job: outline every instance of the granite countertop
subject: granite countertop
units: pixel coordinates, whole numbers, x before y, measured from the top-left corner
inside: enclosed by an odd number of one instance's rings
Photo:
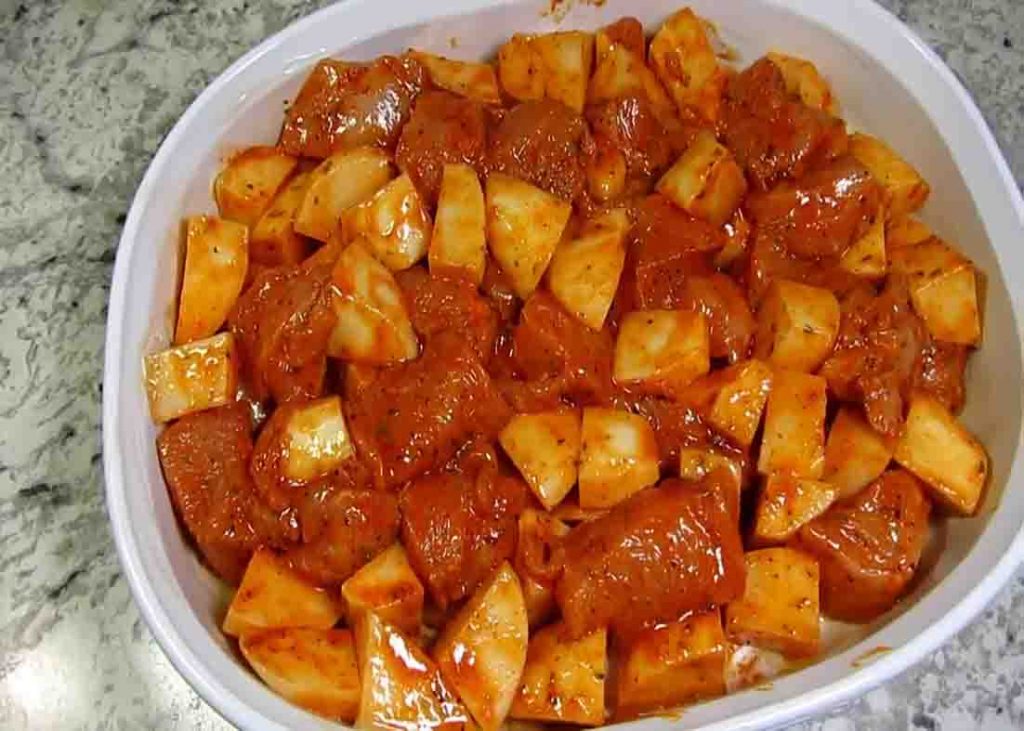
[[[176,674],[140,620],[114,553],[103,503],[99,424],[102,349],[110,273],[119,232],[136,186],[165,133],[204,85],[249,47],[321,3],[303,0],[90,0],[3,0],[0,5],[0,278],[0,728],[222,729],[228,726]],[[916,668],[845,708],[795,729],[1004,729],[1024,727],[1024,576],[1022,572],[979,620]],[[942,55],[974,95],[1008,155],[1018,182],[1024,181],[1024,3],[1019,0],[883,0]]]

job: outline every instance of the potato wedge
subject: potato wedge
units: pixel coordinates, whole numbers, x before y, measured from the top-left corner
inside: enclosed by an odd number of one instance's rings
[[[292,570],[286,562],[269,549],[261,548],[251,558],[222,624],[223,631],[230,636],[241,637],[259,630],[292,627],[328,629],[334,626],[341,616],[340,608],[329,593],[315,586]]]
[[[828,482],[795,477],[788,474],[773,474],[766,479],[758,502],[754,527],[754,540],[761,545],[784,543],[794,536],[802,526],[826,511],[838,497],[838,490]]]
[[[902,247],[891,253],[891,270],[907,276],[914,308],[924,321],[931,335],[938,340],[966,345],[977,345],[981,339],[981,321],[977,279],[975,268],[969,260],[937,237],[915,245]]]
[[[414,642],[372,612],[361,613],[356,622],[355,639],[361,689],[359,708],[355,724],[360,729],[416,729],[420,731],[431,729],[444,729],[453,731],[470,727],[472,723],[469,713],[445,681],[433,660]]]
[[[983,447],[940,402],[929,396],[915,393],[911,400],[904,430],[895,448],[894,459],[926,483],[934,496],[960,514],[970,515],[976,512],[989,472],[989,459]]]
[[[746,193],[747,185],[743,172],[728,149],[717,141],[713,133],[702,129],[683,154],[661,178],[656,185],[657,191],[695,217],[706,221],[717,228],[730,220]]]
[[[570,204],[545,191],[505,174],[493,173],[486,180],[486,202],[487,236],[492,254],[508,277],[515,292],[520,298],[525,299],[536,289],[549,264],[571,214],[572,209]]]
[[[322,717],[350,724],[356,717],[360,696],[360,685],[352,632],[346,629],[319,629],[303,627],[288,627],[260,631],[242,636],[239,643],[242,654],[259,677],[275,692],[292,703]]]
[[[632,95],[638,95],[646,98],[651,105],[653,114],[664,124],[677,124],[677,110],[675,104],[665,91],[655,74],[647,67],[642,56],[636,54],[624,45],[619,43],[612,43],[604,52],[594,70],[587,93],[587,101],[592,104]]]
[[[883,277],[887,273],[888,265],[886,249],[886,218],[884,206],[880,206],[874,216],[866,233],[854,242],[842,255],[840,261],[841,268],[858,276],[869,278]]]
[[[515,719],[568,723],[592,726],[604,723],[607,631],[602,628],[578,640],[569,640],[561,624],[547,626],[531,637],[521,686],[512,704],[510,716]]]
[[[615,676],[615,707],[613,717],[616,721],[632,719],[649,712],[668,709],[689,703],[722,695],[725,691],[724,672],[728,648],[719,611],[714,609],[642,632],[627,642],[621,651]]]
[[[403,174],[382,187],[369,199],[349,209],[343,214],[342,223],[345,239],[351,241],[359,238],[374,255],[392,271],[408,269],[426,255],[429,245],[433,224],[424,202],[408,174]]]
[[[455,270],[464,273],[477,285],[482,282],[486,266],[487,251],[486,238],[486,220],[484,194],[476,171],[466,164],[450,164],[444,166],[440,191],[428,256],[429,269],[432,273]]]
[[[541,503],[548,510],[553,509],[575,485],[581,445],[581,417],[577,410],[560,410],[531,414],[515,415],[498,436],[502,447]]]
[[[293,412],[284,428],[283,436],[284,456],[281,466],[283,477],[296,482],[310,482],[329,473],[355,454],[355,448],[347,428],[342,410],[341,399],[337,396],[329,396],[302,405]]]
[[[824,478],[838,490],[838,499],[844,499],[855,494],[879,477],[885,470],[892,458],[893,446],[888,439],[874,430],[862,415],[850,408],[846,407],[840,409],[833,422],[826,441]]]
[[[297,212],[303,201],[311,181],[309,172],[301,172],[286,183],[274,198],[265,212],[251,229],[250,242],[250,257],[253,262],[269,266],[296,264],[304,260],[308,252],[307,239],[294,231],[294,224]]]
[[[525,603],[529,626],[535,628],[545,623],[554,614],[556,607],[553,589],[554,577],[549,578],[545,575],[535,576],[539,571],[542,575],[546,566],[544,553],[545,547],[550,548],[554,542],[568,534],[570,530],[568,525],[552,515],[543,511],[528,508],[519,515],[515,562],[515,568],[518,573]]]
[[[328,343],[328,354],[354,362],[381,365],[413,359],[418,355],[418,342],[405,306],[402,293],[390,271],[369,253],[360,241],[348,245],[339,256],[332,274],[333,300],[338,321]]]
[[[235,401],[238,384],[238,361],[233,334],[222,333],[210,338],[175,347],[144,357],[144,376],[151,417],[159,424],[195,412],[224,405]]]
[[[758,310],[754,353],[757,358],[766,360],[775,367],[807,372],[815,371],[832,351],[839,330],[840,308],[835,294],[830,290],[787,280],[776,279],[772,283]]]
[[[211,216],[197,216],[187,219],[184,270],[175,331],[175,344],[179,345],[212,336],[223,325],[242,290],[249,262],[249,233],[244,225]]]
[[[624,209],[617,209],[603,215],[586,227],[576,239],[562,242],[556,250],[548,270],[548,285],[552,293],[568,311],[594,330],[601,330],[616,293],[626,257],[625,235],[631,225]]]
[[[338,152],[330,156],[312,171],[309,187],[295,217],[294,230],[301,234],[326,243],[336,232],[345,211],[367,200],[392,178],[392,165],[387,153],[376,148],[360,147]]]
[[[749,642],[757,646],[780,652],[789,657],[809,657],[818,653],[820,644],[819,569],[817,562],[813,557],[796,549],[782,547],[764,549],[746,553],[746,588],[742,598],[727,605],[725,612],[726,634],[735,642]]]
[[[408,54],[420,63],[426,70],[434,85],[453,93],[488,104],[501,104],[501,98],[495,66],[488,63],[474,62],[451,59],[419,51],[413,50]]]
[[[863,133],[855,133],[850,136],[849,152],[866,167],[885,189],[886,209],[890,218],[895,218],[916,211],[925,203],[930,192],[930,186],[921,176],[918,171],[881,140]]]
[[[824,470],[824,425],[826,413],[826,382],[824,377],[780,369],[775,371],[766,409],[764,432],[758,464],[760,474],[785,473],[820,480]]]
[[[267,208],[272,199],[299,163],[297,158],[287,154],[279,148],[268,146],[255,146],[246,149],[231,157],[214,182],[214,195],[221,217],[247,226],[255,224]]]
[[[565,31],[533,36],[515,35],[499,49],[499,78],[506,93],[518,102],[545,98],[561,102],[579,113],[583,110],[594,57],[594,43],[592,34],[577,31]]]
[[[705,412],[708,421],[715,429],[745,448],[751,445],[762,417],[770,393],[773,376],[771,368],[761,360],[748,360],[733,365],[711,375],[715,382],[714,396]]]
[[[372,612],[378,615],[381,619],[413,637],[419,636],[424,602],[424,588],[411,566],[405,551],[400,543],[396,543],[372,559],[342,584],[341,594],[344,601],[349,625],[354,626],[359,615],[365,612]]]
[[[628,313],[621,321],[615,347],[613,375],[616,382],[647,392],[671,396],[680,391],[698,377],[707,373],[710,367],[710,349],[708,323],[703,313],[683,310],[637,310]]]
[[[689,8],[684,8],[668,18],[652,39],[649,51],[650,62],[660,80],[668,90],[680,111],[696,111],[706,120],[713,122],[717,121],[727,77],[724,69],[719,66],[715,52],[707,35],[704,22]]]
[[[835,102],[830,86],[812,62],[804,59],[775,52],[770,52],[765,56],[779,69],[789,93],[800,97],[801,101],[807,106],[834,114],[836,113]]]
[[[587,408],[583,410],[582,427],[582,441],[579,471],[579,504],[582,509],[609,508],[645,487],[652,485],[659,479],[659,452],[653,431],[644,417],[624,411],[604,408]]]
[[[517,575],[506,561],[499,568],[493,577],[480,587],[444,629],[433,650],[433,656],[444,678],[459,695],[482,731],[496,731],[507,716],[518,687],[526,662],[528,638],[528,618],[522,590]]]

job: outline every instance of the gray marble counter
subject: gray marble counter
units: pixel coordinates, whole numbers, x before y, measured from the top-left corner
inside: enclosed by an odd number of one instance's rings
[[[164,134],[203,86],[246,49],[318,4],[310,0],[25,0],[0,0],[0,303],[0,728],[221,729],[227,725],[190,690],[165,659],[137,614],[113,550],[103,503],[99,431],[101,357],[109,277],[119,231],[135,188]],[[982,617],[917,668],[832,715],[800,725],[800,729],[1004,729],[1024,727],[1024,574],[1019,575]],[[884,0],[947,60],[973,93],[1011,160],[1018,181],[1024,180],[1024,3],[1019,0]]]

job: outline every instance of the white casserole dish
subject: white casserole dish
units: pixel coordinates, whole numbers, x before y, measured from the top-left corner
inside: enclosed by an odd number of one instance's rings
[[[985,343],[969,366],[967,407],[962,419],[991,452],[993,479],[977,517],[943,522],[915,589],[894,611],[867,627],[829,626],[829,654],[812,667],[777,680],[773,684],[687,709],[670,723],[686,729],[762,729],[798,719],[859,695],[915,663],[975,617],[1005,583],[1024,556],[1024,458],[1020,450],[1022,398],[1021,321],[1024,315],[1024,202],[989,130],[967,93],[934,53],[895,18],[869,0],[691,0],[690,6],[715,23],[743,66],[772,48],[811,58],[831,81],[844,115],[853,124],[884,138],[919,169],[934,189],[922,218],[969,255],[988,276]],[[559,18],[543,14],[552,0],[495,3],[491,0],[347,0],[309,16],[261,44],[229,68],[198,97],[165,140],[137,192],[120,241],[111,291],[105,357],[103,420],[107,504],[121,562],[142,615],[171,661],[203,698],[235,725],[248,729],[337,728],[276,697],[238,659],[218,627],[227,598],[224,588],[201,564],[177,524],[159,468],[141,374],[141,356],[168,342],[177,281],[180,221],[185,215],[213,211],[209,185],[224,155],[241,146],[276,139],[285,100],[293,97],[311,65],[324,54],[359,60],[412,46],[457,57],[488,57],[510,32],[553,29]],[[650,30],[683,0],[608,0],[599,7],[582,3],[558,14],[564,27],[592,29],[625,14],[638,16]],[[629,723],[638,730],[664,725],[665,717]]]

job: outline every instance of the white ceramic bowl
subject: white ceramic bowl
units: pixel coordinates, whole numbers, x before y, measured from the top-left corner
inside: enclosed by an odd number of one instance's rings
[[[947,521],[937,530],[937,551],[911,595],[894,611],[869,627],[830,626],[830,653],[813,667],[775,681],[769,690],[750,691],[690,708],[672,723],[680,728],[761,729],[800,718],[859,695],[916,662],[976,616],[1010,576],[1024,554],[1024,484],[1020,449],[1022,364],[1020,323],[1024,309],[1024,203],[994,140],[969,96],[942,62],[898,20],[868,0],[690,0],[697,11],[715,22],[744,65],[773,47],[813,59],[831,80],[847,120],[884,138],[916,165],[934,187],[923,217],[943,236],[957,243],[988,275],[985,345],[971,360],[965,421],[989,449],[993,462],[993,481],[977,518]],[[274,695],[241,664],[218,628],[226,598],[224,588],[202,567],[180,532],[160,472],[143,388],[141,356],[168,341],[177,278],[180,220],[187,214],[211,211],[210,182],[224,154],[249,143],[274,141],[285,100],[292,97],[314,61],[325,54],[360,59],[413,46],[468,58],[489,55],[510,32],[551,29],[557,21],[541,12],[552,0],[495,3],[491,0],[348,0],[309,16],[258,46],[229,68],[197,98],[161,146],[137,192],[118,249],[109,310],[104,381],[104,458],[108,509],[121,562],[143,616],[170,660],[206,701],[236,725],[249,729],[330,728],[331,724],[300,711]],[[685,0],[609,0],[600,7],[582,3],[562,19],[565,27],[594,28],[622,14],[637,15],[649,29]],[[637,728],[666,723],[661,719],[635,722]]]

